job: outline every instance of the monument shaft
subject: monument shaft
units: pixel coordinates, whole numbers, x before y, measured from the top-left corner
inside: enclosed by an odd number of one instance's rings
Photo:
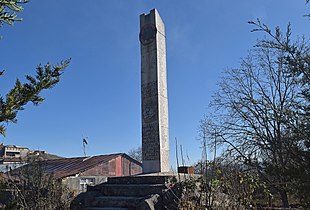
[[[166,65],[165,31],[164,24],[156,9],[152,9],[148,15],[144,14],[140,15],[140,30],[141,60],[141,86],[142,108],[142,167],[144,173],[157,172],[164,172],[169,171],[169,151],[168,128],[168,107],[167,88]]]

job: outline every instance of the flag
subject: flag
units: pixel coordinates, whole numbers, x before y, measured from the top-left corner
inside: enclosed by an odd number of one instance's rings
[[[84,138],[83,139],[83,144],[88,144],[87,140]]]

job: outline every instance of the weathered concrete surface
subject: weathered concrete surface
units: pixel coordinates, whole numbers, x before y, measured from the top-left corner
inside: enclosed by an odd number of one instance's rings
[[[169,164],[168,119],[168,105],[167,88],[166,65],[165,26],[157,10],[153,8],[148,15],[144,14],[140,15],[140,28],[141,64],[141,87],[142,109],[142,163],[143,173],[158,172],[165,172],[169,171]]]
[[[81,193],[73,200],[70,206],[70,209],[75,210],[83,210],[88,208],[86,207],[92,207],[92,203],[95,201],[96,197],[100,196],[101,195],[100,192],[96,191],[86,191],[88,192]]]
[[[119,208],[142,210],[149,210],[154,209],[159,210],[163,209],[162,202],[163,195],[169,190],[170,183],[176,180],[175,176],[165,175],[151,175],[120,177],[114,177],[108,178],[108,182],[93,187],[89,187],[87,192],[81,194],[73,201],[71,205],[71,209],[77,210],[88,209],[99,209],[104,208],[108,209]]]
[[[167,187],[163,184],[105,184],[104,187],[99,186],[93,189],[98,189],[98,191],[100,191],[102,195],[109,196],[137,196],[141,197],[146,196],[152,194],[161,194],[163,189]]]
[[[142,210],[152,210],[163,209],[162,204],[162,202],[159,194],[153,194],[155,195],[150,195],[149,198],[144,199],[140,204],[139,208]]]

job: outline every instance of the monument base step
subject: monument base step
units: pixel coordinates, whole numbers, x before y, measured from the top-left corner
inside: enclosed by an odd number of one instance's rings
[[[138,197],[120,196],[99,196],[94,199],[96,200],[92,202],[92,206],[95,207],[107,207],[111,206],[112,207],[131,208],[135,208],[140,202],[143,198],[144,197]]]
[[[139,197],[143,197],[152,194],[162,194],[163,190],[167,189],[166,185],[164,184],[116,184],[104,183],[102,184],[94,187],[93,190],[95,190],[99,191],[102,195],[107,196],[126,196]]]
[[[156,209],[163,209],[160,207],[163,194],[167,191],[171,183],[175,182],[177,180],[175,175],[159,173],[161,174],[144,174],[136,176],[118,177],[114,177],[108,178],[107,182],[93,187],[88,187],[87,192],[82,193],[75,198],[71,205],[71,209],[76,210],[131,210],[152,209],[147,206],[156,206]]]
[[[157,174],[144,174],[133,176],[114,177],[109,177],[108,179],[108,183],[113,184],[164,184],[170,182],[170,179],[175,176],[159,173]]]

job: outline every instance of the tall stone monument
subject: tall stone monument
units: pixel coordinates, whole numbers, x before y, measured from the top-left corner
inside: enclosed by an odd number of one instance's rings
[[[148,15],[144,14],[140,15],[140,32],[139,36],[141,49],[141,86],[142,108],[142,161],[143,173],[160,172],[165,172],[169,171],[169,151],[168,128],[168,107],[167,88],[166,65],[165,31],[164,24],[157,10],[153,8]]]

